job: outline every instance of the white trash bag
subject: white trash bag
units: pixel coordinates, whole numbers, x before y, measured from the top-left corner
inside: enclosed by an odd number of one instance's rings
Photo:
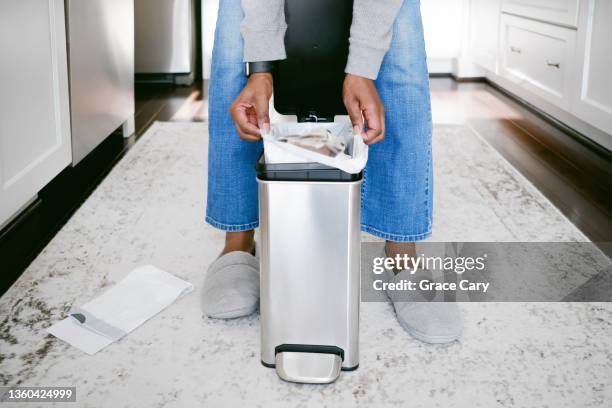
[[[271,131],[267,134],[262,134],[264,145],[264,155],[266,163],[270,164],[291,163],[302,163],[317,162],[353,174],[359,173],[365,166],[368,158],[368,148],[360,135],[354,135],[351,123],[279,123],[271,126]]]

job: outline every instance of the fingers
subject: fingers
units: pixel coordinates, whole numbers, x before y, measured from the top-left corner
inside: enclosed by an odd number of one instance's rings
[[[373,80],[355,75],[347,74],[343,86],[343,100],[346,108],[356,132],[361,134],[366,144],[371,144],[383,141],[385,126],[384,107],[380,99]],[[364,124],[367,129],[364,133]]]
[[[384,139],[385,125],[384,107],[380,104],[373,104],[364,108],[363,112],[367,125],[367,129],[364,138],[365,143],[369,145],[377,143]]]
[[[269,109],[269,103],[272,93],[272,76],[268,73],[259,73],[251,75],[246,85],[231,106],[229,110],[239,135],[243,140],[252,141],[257,141],[261,139],[261,133],[268,133],[270,128]]]
[[[262,130],[265,134],[269,133],[270,129],[269,106],[269,100],[264,96],[259,96],[255,101],[254,109],[255,109],[257,124],[258,128]]]
[[[363,135],[364,123],[362,113],[359,102],[357,98],[348,98],[344,100],[345,107],[349,116],[355,133],[358,134]]]
[[[230,108],[230,113],[240,137],[244,140],[255,142],[261,140],[260,130],[256,124],[257,122],[257,117],[253,105],[242,102],[235,102]]]

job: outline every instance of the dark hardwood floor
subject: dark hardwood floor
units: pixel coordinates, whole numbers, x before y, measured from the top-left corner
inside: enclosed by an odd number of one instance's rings
[[[612,153],[546,121],[541,115],[485,83],[459,83],[449,78],[432,78],[431,82],[434,123],[464,124],[471,127],[484,138],[592,240],[598,242],[612,242]],[[197,121],[205,120],[207,103],[203,85],[198,83],[190,87],[175,87],[171,85],[138,84],[136,88],[136,134],[126,140],[118,133],[112,135],[75,167],[68,167],[41,191],[37,200],[0,232],[0,256],[3,261],[0,277],[0,293],[4,292],[19,276],[114,166],[154,121],[182,120]]]
[[[465,123],[477,132],[520,172],[593,242],[612,242],[612,152],[575,133],[570,129],[564,129],[544,119],[541,114],[496,88],[484,83],[462,84],[449,79],[432,81],[432,94],[440,93],[443,97],[452,99],[454,95],[461,95],[461,102],[469,112],[464,116]]]

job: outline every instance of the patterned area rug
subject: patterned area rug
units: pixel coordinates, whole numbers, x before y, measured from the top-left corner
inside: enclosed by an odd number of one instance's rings
[[[201,123],[156,123],[119,163],[0,301],[0,380],[4,385],[76,386],[78,406],[148,407],[243,406],[282,407],[426,406],[487,407],[553,406],[558,407],[612,406],[612,305],[600,303],[478,303],[460,305],[466,329],[461,341],[444,347],[422,344],[408,336],[396,322],[391,305],[384,303],[362,303],[360,369],[342,375],[336,383],[325,386],[294,385],[281,381],[273,370],[262,367],[259,357],[259,316],[227,321],[202,320],[198,300],[204,273],[221,248],[224,235],[203,223],[206,182],[206,125]],[[435,127],[435,220],[433,240],[486,241],[582,241],[587,240],[562,214],[468,127],[459,126]],[[91,357],[46,334],[44,329],[64,316],[73,304],[83,304],[126,275],[133,267],[150,263],[196,285],[196,291],[176,303],[118,342]]]

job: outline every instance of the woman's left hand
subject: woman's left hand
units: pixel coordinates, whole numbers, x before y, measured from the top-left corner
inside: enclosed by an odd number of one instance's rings
[[[362,135],[366,144],[373,144],[384,140],[385,124],[385,118],[384,107],[380,99],[373,80],[366,78],[353,75],[347,74],[344,81],[343,88],[343,101],[347,110],[356,133],[358,133]],[[363,131],[367,125],[367,131]]]

